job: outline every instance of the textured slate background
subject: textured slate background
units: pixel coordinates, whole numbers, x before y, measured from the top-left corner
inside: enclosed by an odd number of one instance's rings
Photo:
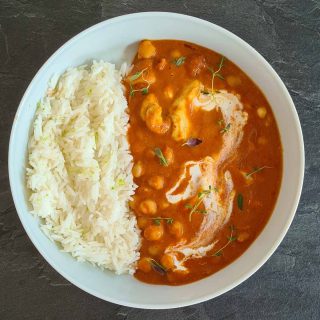
[[[112,1],[80,0],[76,1],[50,0],[37,1],[17,0],[0,0],[0,319],[117,319],[121,320],[148,319],[297,319],[320,319],[320,237],[319,233],[320,219],[319,215],[320,115],[320,0],[269,0],[265,1],[241,0],[195,0],[191,1],[123,0]],[[306,167],[304,189],[296,217],[284,241],[269,261],[251,278],[233,290],[213,300],[195,306],[165,311],[139,310],[115,305],[97,299],[83,292],[66,281],[46,263],[33,246],[23,229],[16,214],[9,187],[7,168],[7,154],[10,129],[20,99],[28,84],[39,68],[51,54],[67,40],[84,29],[100,21],[127,13],[152,10],[178,12],[193,15],[215,23],[235,33],[257,49],[271,64],[283,79],[295,102],[303,128],[306,152]]]

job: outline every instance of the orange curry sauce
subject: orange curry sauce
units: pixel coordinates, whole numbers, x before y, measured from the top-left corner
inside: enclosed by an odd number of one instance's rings
[[[165,194],[177,181],[181,174],[184,162],[192,160],[199,160],[220,150],[223,142],[222,135],[229,132],[223,130],[227,125],[222,122],[220,110],[189,112],[188,116],[196,130],[192,135],[203,142],[193,148],[182,144],[186,141],[175,141],[172,137],[172,126],[169,121],[165,134],[151,131],[141,116],[142,103],[150,93],[155,95],[162,110],[162,117],[170,119],[170,108],[185,86],[195,79],[201,81],[206,88],[211,88],[212,73],[207,67],[217,70],[221,61],[221,55],[210,50],[188,42],[171,40],[158,40],[140,42],[139,51],[133,62],[134,67],[124,82],[126,86],[130,120],[128,138],[135,165],[133,169],[134,180],[138,187],[131,205],[137,217],[142,236],[141,257],[134,276],[141,281],[154,284],[178,285],[192,282],[211,275],[229,264],[241,255],[253,242],[265,226],[273,210],[280,188],[282,173],[282,150],[278,128],[270,106],[263,94],[250,78],[231,61],[225,60],[219,73],[223,78],[215,76],[213,86],[215,90],[226,90],[231,93],[238,94],[248,116],[242,141],[231,159],[222,170],[230,170],[236,193],[230,220],[219,231],[214,238],[218,241],[214,247],[205,257],[185,261],[188,272],[180,272],[172,269],[172,261],[164,253],[166,248],[177,243],[183,239],[189,239],[197,232],[204,217],[203,206],[189,218],[190,209],[185,206],[197,204],[198,196],[173,204],[168,203]],[[154,149],[159,147],[168,163],[167,167],[160,163],[159,157],[155,155]],[[166,272],[159,272],[159,267],[154,267],[156,261]],[[234,230],[230,240],[231,226]],[[187,108],[192,109],[191,101]],[[157,220],[153,218],[170,218]]]

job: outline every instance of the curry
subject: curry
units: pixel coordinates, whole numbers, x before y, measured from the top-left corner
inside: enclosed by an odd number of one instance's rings
[[[135,214],[143,239],[135,277],[144,282],[156,284],[178,285],[192,282],[213,274],[239,257],[253,242],[265,226],[274,208],[280,188],[282,173],[282,151],[279,133],[273,113],[264,95],[249,77],[237,66],[216,52],[185,41],[167,40],[150,41],[145,39],[140,44],[132,69],[124,81],[127,91],[130,121],[128,137],[134,162],[132,172],[138,188],[130,205]]]

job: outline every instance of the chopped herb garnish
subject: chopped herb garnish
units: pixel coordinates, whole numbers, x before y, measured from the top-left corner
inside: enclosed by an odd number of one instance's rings
[[[125,180],[121,178],[117,180],[117,186],[124,186],[125,184]]]
[[[242,210],[243,210],[243,196],[240,192],[237,197],[237,204],[239,209]]]
[[[156,225],[160,225],[161,221],[162,220],[167,221],[165,222],[169,225],[173,223],[174,219],[172,218],[161,217],[157,217],[155,218],[150,218],[152,219],[154,224]]]
[[[182,146],[186,146],[185,145],[190,147],[194,147],[202,143],[202,140],[197,138],[190,138],[183,144],[182,145]]]
[[[186,57],[184,56],[180,56],[180,57],[173,60],[173,63],[178,67],[183,64],[184,64],[184,63],[186,59]]]
[[[149,68],[145,68],[140,71],[139,71],[133,75],[129,78],[130,84],[129,82],[130,89],[130,93],[129,93],[132,98],[136,92],[140,92],[144,95],[148,94],[151,83],[146,80],[143,76],[143,73]],[[148,83],[147,84],[147,86],[140,89],[134,89],[133,85],[133,81],[137,80],[137,79],[141,77],[142,77],[144,82]]]
[[[255,167],[254,170],[249,173],[248,173],[245,175],[247,179],[248,178],[252,176],[252,175],[261,171],[267,168],[272,168],[267,166],[263,166],[261,167]]]
[[[223,254],[223,250],[233,242],[237,240],[237,236],[234,236],[235,227],[232,224],[230,227],[230,235],[231,236],[227,237],[228,241],[226,244],[213,254],[210,256],[221,256]]]
[[[184,206],[188,209],[190,209],[189,218],[189,220],[191,223],[192,215],[195,213],[207,214],[207,211],[203,209],[198,209],[199,207],[202,203],[204,198],[212,192],[212,190],[216,191],[216,188],[212,189],[212,187],[213,186],[209,185],[208,189],[202,191],[197,194],[198,198],[197,202],[193,205],[187,204]]]
[[[154,271],[158,272],[162,275],[165,275],[167,271],[165,267],[160,264],[160,263],[155,260],[151,258],[149,260],[152,268],[153,268]]]
[[[168,162],[166,158],[164,156],[160,148],[159,149],[158,147],[154,149],[155,155],[159,158],[160,164],[164,166],[168,166]]]
[[[113,190],[114,190],[118,187],[125,186],[126,184],[125,180],[121,178],[120,178],[116,180],[116,184],[112,187],[110,188]]]
[[[229,131],[231,127],[231,123],[228,123],[224,128],[220,130],[220,133],[224,134],[225,133]]]

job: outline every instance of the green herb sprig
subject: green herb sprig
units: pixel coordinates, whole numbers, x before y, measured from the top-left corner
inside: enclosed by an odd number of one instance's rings
[[[143,75],[143,73],[149,68],[145,68],[137,72],[129,78],[130,93],[129,93],[132,98],[136,92],[140,92],[144,95],[148,94],[151,83],[146,80]],[[147,84],[147,86],[140,89],[134,89],[133,82],[139,78],[142,77],[144,82],[148,83]]]
[[[215,77],[217,77],[224,81],[224,77],[220,73],[224,65],[225,59],[224,55],[223,57],[222,55],[220,62],[216,71],[214,71],[214,69],[210,67],[207,67],[207,69],[211,72],[212,76],[211,81],[211,89],[213,93],[213,84]]]
[[[188,209],[190,209],[189,218],[190,223],[192,219],[192,215],[195,213],[207,214],[207,211],[205,210],[198,209],[199,207],[202,203],[205,197],[209,195],[214,189],[215,192],[219,191],[214,187],[213,189],[211,185],[209,185],[208,189],[202,191],[197,194],[198,198],[197,202],[193,205],[187,204],[184,206]]]
[[[154,217],[156,218],[151,218],[151,220],[152,220],[154,224],[159,226],[161,222],[161,220],[165,221],[168,225],[171,225],[174,221],[174,219],[169,217]]]
[[[160,148],[156,147],[154,150],[155,155],[159,158],[160,164],[167,167],[168,166],[168,162],[166,158],[164,156]]]
[[[255,167],[253,171],[250,172],[245,174],[246,179],[247,178],[250,178],[253,174],[257,173],[267,168],[270,169],[273,167],[265,166],[261,166],[263,167]]]
[[[185,208],[192,210],[194,210],[193,213],[196,213],[207,214],[207,210],[203,209],[194,209],[194,206],[190,205],[191,204],[187,204],[186,203]]]
[[[217,77],[224,81],[224,77],[220,73],[224,65],[225,59],[225,58],[226,57],[222,56],[218,66],[218,68],[216,71],[212,68],[211,67],[207,67],[207,68],[210,72],[212,76],[211,79],[211,90],[205,89],[200,92],[205,95],[211,95],[213,99],[214,98],[214,94],[220,92],[219,90],[215,90],[213,89],[214,85],[214,81],[215,77]]]
[[[210,256],[221,256],[223,254],[223,250],[227,247],[233,242],[237,240],[237,236],[234,236],[235,227],[232,225],[228,228],[230,228],[230,235],[231,236],[227,237],[228,241],[226,244],[213,254]]]

